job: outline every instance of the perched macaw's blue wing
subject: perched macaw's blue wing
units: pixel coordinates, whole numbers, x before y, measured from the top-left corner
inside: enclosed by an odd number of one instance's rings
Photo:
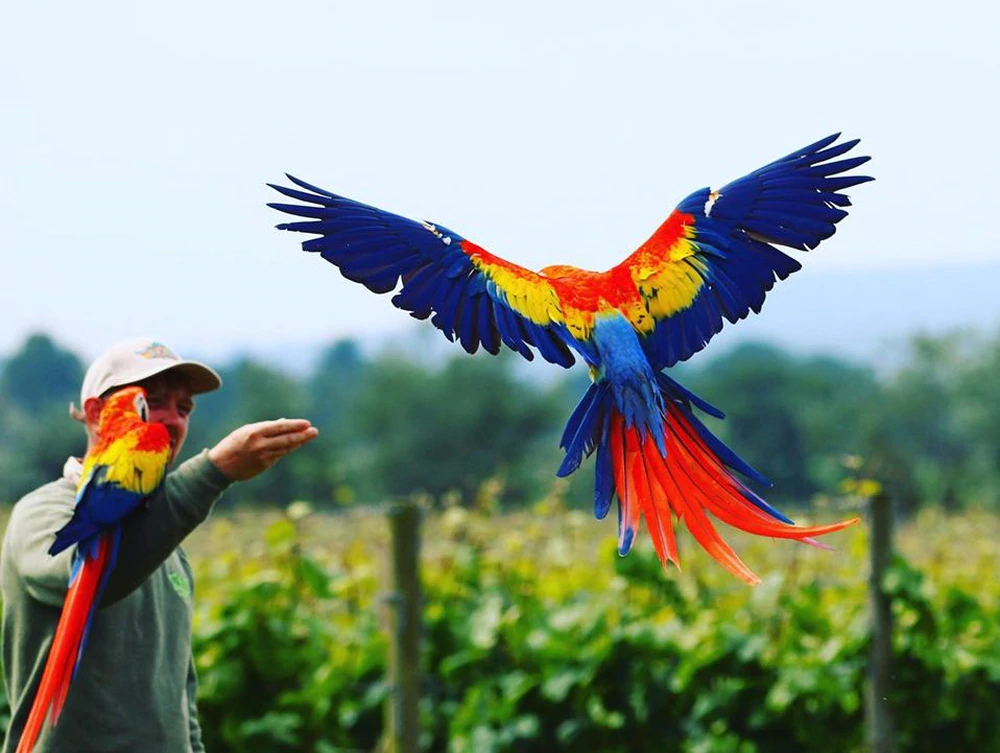
[[[268,183],[270,187],[305,204],[271,203],[267,206],[308,220],[278,224],[279,229],[319,235],[302,243],[303,250],[317,253],[339,268],[345,278],[362,284],[375,293],[390,293],[403,283],[391,302],[417,319],[429,319],[452,342],[457,339],[470,354],[480,347],[495,355],[503,344],[532,361],[532,346],[547,360],[567,368],[576,361],[566,344],[558,297],[544,276],[498,258],[449,229],[427,222],[419,222],[337,195],[288,175],[289,179],[304,191]]]
[[[96,542],[93,538],[117,524],[141,504],[146,495],[108,481],[110,466],[102,465],[95,465],[80,487],[77,495],[74,517],[59,531],[49,550],[50,554],[54,555],[71,546],[83,542],[88,542],[89,554],[96,550]]]
[[[683,200],[654,234],[618,267],[627,270],[644,305],[621,309],[643,337],[643,346],[654,370],[670,366],[702,349],[723,326],[723,317],[733,323],[762,308],[766,293],[774,284],[800,268],[800,263],[774,247],[778,245],[808,252],[834,233],[836,224],[846,217],[850,199],[841,191],[873,179],[865,175],[842,175],[871,159],[867,156],[836,160],[860,142],[853,140],[834,145],[838,133],[794,152],[715,191],[703,187]]]

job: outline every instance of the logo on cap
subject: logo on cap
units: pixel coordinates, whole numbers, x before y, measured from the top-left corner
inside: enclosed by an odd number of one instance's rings
[[[154,342],[142,349],[135,351],[137,355],[147,359],[158,358],[165,358],[173,360],[179,360],[178,356],[164,344],[158,342]]]

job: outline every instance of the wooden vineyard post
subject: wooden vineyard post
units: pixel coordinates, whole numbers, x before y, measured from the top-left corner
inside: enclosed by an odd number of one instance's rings
[[[389,690],[385,708],[386,750],[390,753],[417,753],[419,737],[419,711],[421,606],[419,563],[421,510],[414,501],[393,506],[388,513],[391,537],[391,562],[390,566],[391,592],[388,598],[388,649],[387,662]]]
[[[893,626],[890,597],[884,591],[884,574],[892,558],[893,516],[891,498],[883,491],[879,491],[871,500],[870,581],[869,585],[871,620],[871,641],[867,699],[868,733],[870,750],[874,753],[895,753],[894,722],[890,703],[892,678],[892,634]]]

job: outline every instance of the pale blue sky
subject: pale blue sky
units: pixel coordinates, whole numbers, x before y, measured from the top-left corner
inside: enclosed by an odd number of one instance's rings
[[[892,273],[900,268],[997,269],[1000,247],[996,199],[1000,12],[990,3],[763,2],[523,3],[196,2],[75,4],[45,1],[8,3],[0,20],[0,254],[0,354],[10,353],[31,330],[44,329],[87,357],[118,338],[148,332],[183,350],[210,354],[400,331],[409,320],[388,301],[342,279],[333,267],[298,250],[299,238],[273,229],[280,216],[263,206],[285,171],[353,198],[449,226],[500,255],[535,269],[557,261],[600,270],[615,264],[650,234],[683,196],[705,185],[717,186],[834,130],[861,137],[878,182],[852,189],[856,207],[834,238],[804,260],[807,268],[771,293],[778,302],[784,286],[843,284],[843,273],[861,271],[886,283],[886,306],[895,308]],[[915,310],[934,311],[933,287]]]

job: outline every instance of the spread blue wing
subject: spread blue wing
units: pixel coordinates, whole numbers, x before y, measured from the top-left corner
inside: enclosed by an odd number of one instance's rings
[[[329,192],[288,175],[289,179],[302,190],[267,184],[284,195],[304,204],[268,203],[271,208],[306,219],[277,225],[279,229],[318,235],[302,243],[304,251],[315,252],[339,268],[344,277],[381,294],[398,290],[391,300],[395,306],[422,320],[428,318],[451,341],[458,340],[466,351],[473,354],[480,346],[495,355],[503,344],[531,361],[534,347],[544,359],[568,368],[576,360],[564,341],[557,298],[543,276],[496,258],[456,233],[444,227],[425,222],[418,222]]]
[[[643,346],[654,368],[668,367],[702,349],[722,328],[724,319],[734,323],[751,312],[760,313],[766,294],[776,282],[801,268],[800,264],[775,246],[809,251],[834,234],[851,203],[844,190],[873,179],[867,176],[846,173],[871,159],[867,156],[838,159],[859,143],[856,139],[837,144],[838,133],[791,153],[714,191],[706,187],[687,196],[651,238],[623,263],[628,266],[656,326],[645,326]]]

